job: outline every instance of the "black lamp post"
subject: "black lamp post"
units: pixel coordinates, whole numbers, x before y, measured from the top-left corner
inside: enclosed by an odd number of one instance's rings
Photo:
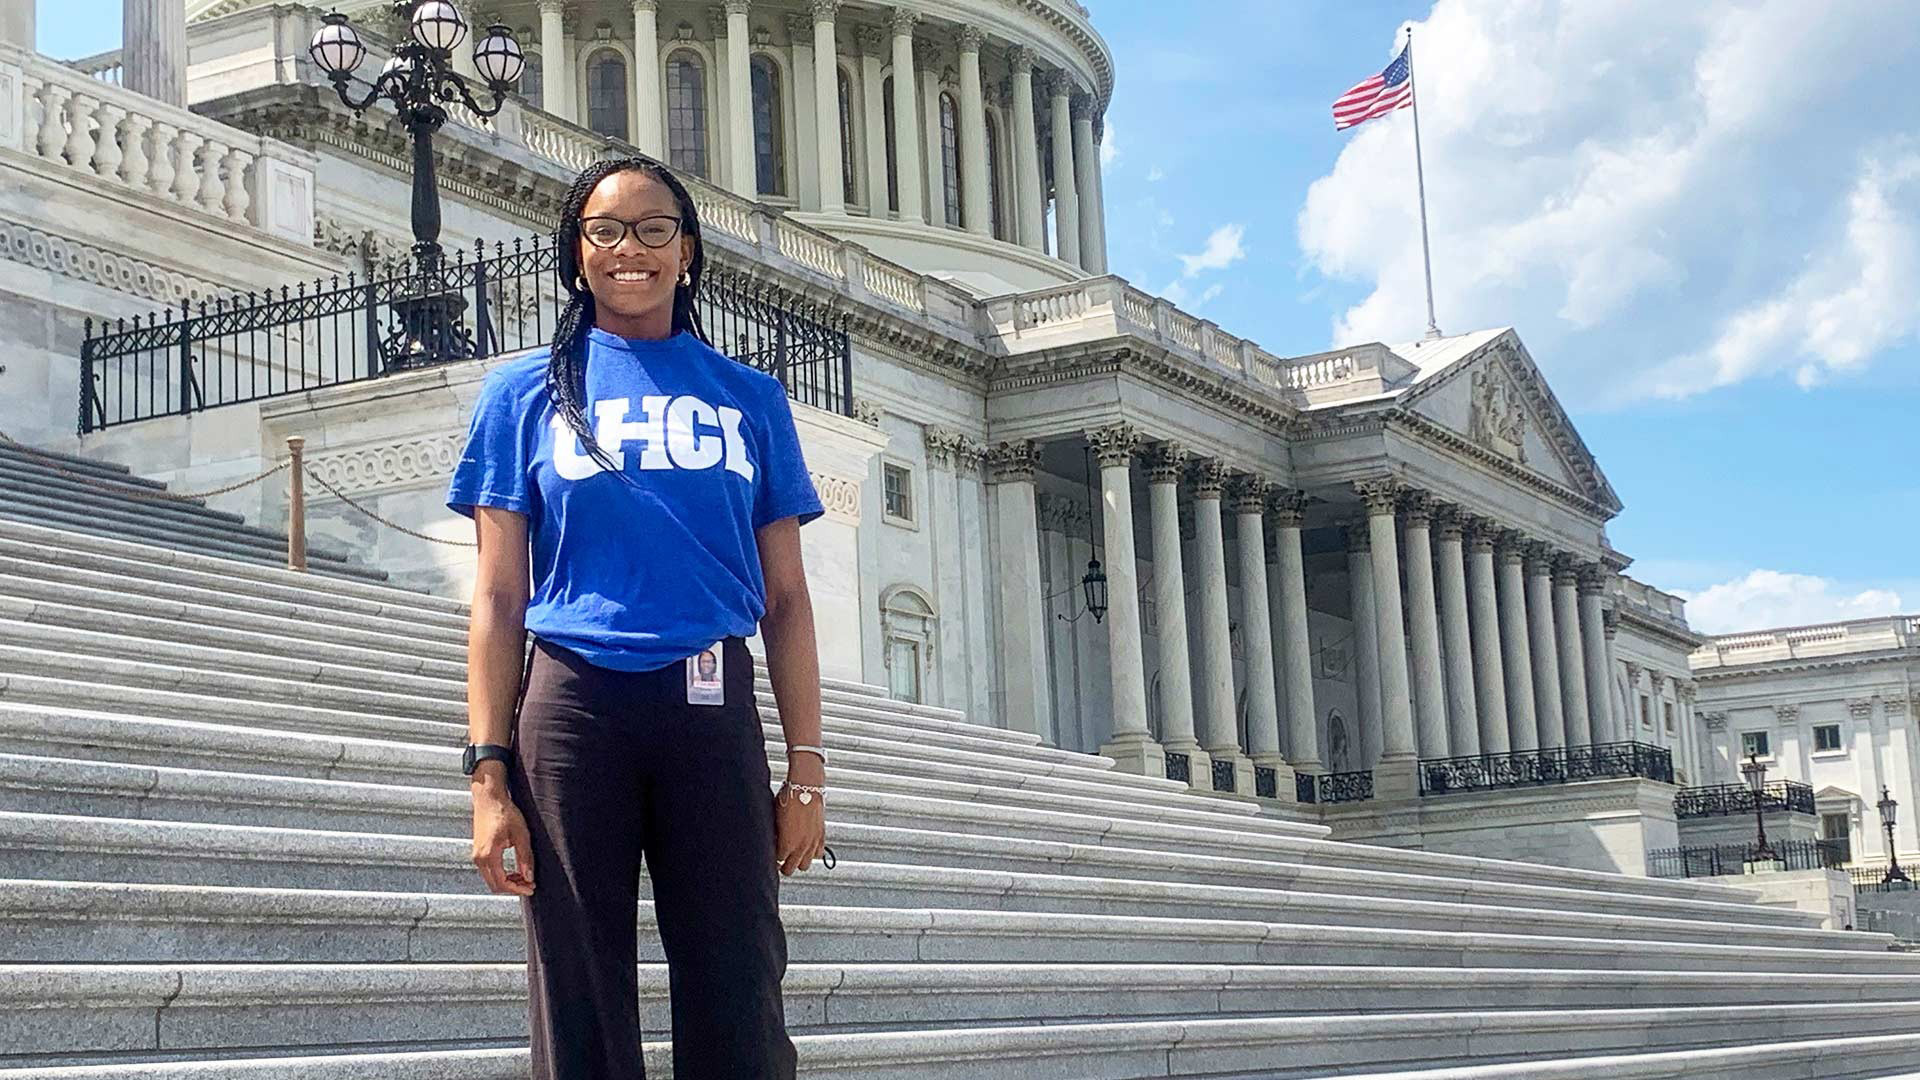
[[[1108,578],[1103,570],[1095,548],[1091,553],[1086,572],[1080,580],[1084,605],[1082,611],[1071,616],[1062,613],[1057,616],[1060,620],[1071,622],[1077,620],[1080,614],[1091,614],[1097,624],[1101,622],[1108,609]],[[1083,449],[1083,464],[1085,484],[1090,512],[1094,502],[1091,481],[1090,459],[1087,450]],[[1090,546],[1095,542],[1090,533]]]
[[[1750,753],[1749,760],[1741,765],[1741,772],[1754,798],[1758,839],[1758,844],[1751,861],[1775,861],[1777,857],[1769,846],[1764,827],[1764,801],[1763,796],[1767,766],[1759,761],[1756,753]]]
[[[459,101],[481,118],[497,115],[524,68],[524,53],[506,26],[493,24],[473,48],[472,59],[493,98],[489,107],[476,100],[469,80],[451,69],[453,51],[467,35],[468,26],[449,0],[394,0],[394,13],[410,25],[410,37],[400,42],[363,97],[356,99],[349,91],[352,74],[364,60],[367,50],[345,15],[329,12],[310,43],[309,55],[330,80],[344,103],[358,114],[381,100],[391,101],[412,138],[412,220],[415,282],[408,295],[393,302],[400,324],[381,346],[389,367],[408,367],[472,356],[472,341],[460,323],[466,300],[444,288],[440,209],[431,139],[447,118],[443,102]]]
[[[1887,837],[1887,849],[1889,860],[1889,867],[1882,879],[1885,884],[1897,881],[1911,883],[1909,876],[1903,871],[1898,863],[1895,836],[1897,801],[1892,798],[1888,789],[1883,786],[1882,796],[1877,804],[1883,827]]]

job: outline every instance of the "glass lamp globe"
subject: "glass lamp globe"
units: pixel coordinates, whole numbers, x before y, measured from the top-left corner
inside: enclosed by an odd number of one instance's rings
[[[345,16],[336,11],[323,16],[323,25],[315,34],[310,42],[309,54],[318,67],[330,77],[348,74],[356,70],[367,54],[365,46]]]
[[[472,55],[475,66],[490,87],[507,88],[517,83],[524,69],[525,60],[522,48],[505,25],[494,24],[487,27],[487,36],[478,42]]]
[[[396,55],[389,58],[383,66],[376,82],[381,82],[391,78],[404,82],[412,69],[412,62],[404,56]]]
[[[465,36],[468,27],[456,8],[446,0],[426,0],[414,10],[411,22],[411,33],[416,42],[427,48],[442,51],[451,51]]]

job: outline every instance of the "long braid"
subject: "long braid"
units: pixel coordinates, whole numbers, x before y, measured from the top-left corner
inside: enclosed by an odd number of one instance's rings
[[[568,189],[554,234],[557,259],[557,278],[569,297],[557,320],[545,382],[546,392],[556,411],[595,461],[610,473],[625,474],[599,445],[585,409],[588,332],[596,322],[595,301],[581,273],[579,257],[579,223],[586,202],[602,179],[622,171],[643,171],[657,178],[675,197],[681,219],[681,232],[694,242],[687,283],[675,285],[671,328],[711,345],[695,302],[704,270],[704,251],[695,204],[683,183],[661,164],[641,158],[620,158],[597,161],[580,172]]]

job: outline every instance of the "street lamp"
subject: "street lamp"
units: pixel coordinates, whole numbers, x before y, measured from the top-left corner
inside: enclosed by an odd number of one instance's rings
[[[1751,752],[1748,761],[1740,766],[1740,770],[1753,796],[1755,808],[1758,839],[1758,845],[1750,861],[1774,861],[1778,858],[1769,846],[1764,827],[1764,804],[1763,795],[1767,766],[1758,760],[1757,752]]]
[[[1882,827],[1887,836],[1887,850],[1889,858],[1889,867],[1883,878],[1883,883],[1904,882],[1911,884],[1911,880],[1898,863],[1895,842],[1895,834],[1897,801],[1892,798],[1888,789],[1884,785],[1882,796],[1877,804],[1882,823]]]
[[[394,15],[410,24],[410,37],[400,42],[363,97],[356,99],[348,90],[354,73],[368,52],[347,17],[335,11],[325,15],[310,44],[309,55],[330,80],[342,100],[356,114],[382,100],[391,101],[412,139],[412,218],[415,289],[392,303],[401,324],[382,344],[382,353],[391,366],[404,367],[471,356],[473,344],[460,323],[466,300],[442,287],[443,253],[439,240],[441,219],[431,139],[447,118],[444,102],[459,102],[481,119],[497,115],[524,68],[523,50],[505,25],[493,24],[471,50],[474,63],[493,99],[488,107],[476,100],[469,80],[451,69],[453,50],[467,37],[469,26],[449,0],[394,0]]]

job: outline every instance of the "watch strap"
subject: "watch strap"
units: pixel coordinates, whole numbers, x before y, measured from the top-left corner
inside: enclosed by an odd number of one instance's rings
[[[497,744],[470,744],[464,750],[462,763],[463,773],[471,777],[480,763],[489,760],[499,760],[504,763],[511,761],[512,752],[510,747]]]

